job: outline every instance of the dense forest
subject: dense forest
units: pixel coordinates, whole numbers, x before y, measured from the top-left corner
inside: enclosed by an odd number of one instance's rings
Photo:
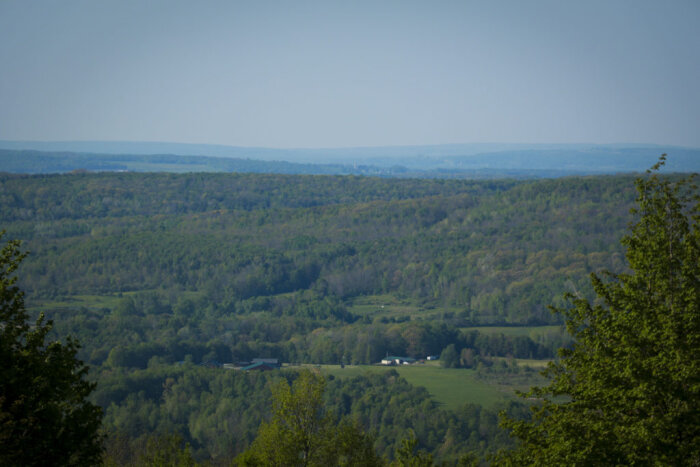
[[[115,293],[145,290],[181,290],[204,293],[208,302],[220,308],[235,307],[249,298],[307,291],[344,300],[366,294],[392,294],[430,304],[457,307],[476,323],[510,323],[547,322],[551,319],[544,306],[563,290],[585,287],[586,273],[603,268],[620,270],[620,247],[616,243],[629,218],[628,210],[633,196],[630,177],[582,178],[535,182],[474,182],[259,175],[100,174],[51,176],[2,176],[0,196],[2,222],[11,237],[22,239],[32,254],[23,268],[23,286],[33,296]]]
[[[536,181],[482,181],[253,174],[192,174],[79,173],[59,175],[0,175],[0,226],[30,251],[18,274],[32,312],[44,311],[54,322],[56,336],[75,335],[83,345],[78,356],[92,366],[97,387],[93,399],[106,410],[105,426],[114,439],[138,440],[152,433],[179,432],[202,459],[230,459],[250,443],[269,403],[269,383],[278,377],[294,379],[294,371],[252,374],[203,367],[267,357],[294,364],[375,364],[387,354],[418,358],[445,353],[453,355],[449,366],[496,372],[498,358],[554,359],[557,348],[568,343],[560,331],[518,335],[480,332],[482,326],[542,326],[562,323],[546,307],[561,304],[564,290],[591,297],[588,273],[605,269],[623,271],[623,252],[618,241],[630,220],[629,210],[634,200],[633,176],[605,176]],[[446,462],[469,450],[482,456],[510,443],[497,428],[496,410],[468,403],[456,411],[439,407],[424,389],[412,386],[394,372],[330,380],[325,397],[332,412],[359,420],[366,429],[376,432],[376,450],[390,457],[410,426],[424,447]],[[521,405],[509,406],[514,416],[527,412]]]

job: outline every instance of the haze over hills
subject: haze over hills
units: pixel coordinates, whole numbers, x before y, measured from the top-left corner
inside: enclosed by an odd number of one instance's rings
[[[661,153],[669,154],[666,170],[674,172],[691,172],[700,170],[700,149],[674,146],[625,144],[520,144],[490,143],[313,149],[287,149],[175,143],[82,141],[76,142],[40,142],[0,141],[0,171],[23,173],[58,173],[76,170],[106,171],[123,170],[149,172],[238,172],[361,175],[398,177],[445,178],[545,178],[575,175],[641,172],[653,165]]]

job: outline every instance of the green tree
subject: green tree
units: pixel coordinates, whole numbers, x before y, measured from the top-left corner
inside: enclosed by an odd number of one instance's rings
[[[325,412],[322,398],[326,380],[305,370],[290,386],[285,379],[273,387],[273,412],[271,422],[263,422],[259,429],[258,435],[249,449],[235,460],[238,465],[252,466],[256,465],[273,466],[328,466],[333,465],[356,466],[366,466],[383,465],[382,461],[374,452],[372,438],[365,434],[356,423],[346,421],[336,424],[334,418]]]
[[[38,318],[34,326],[30,326],[24,303],[24,294],[16,285],[17,278],[14,274],[26,253],[20,252],[20,241],[8,241],[0,252],[0,465],[93,465],[99,462],[102,450],[99,430],[102,417],[101,409],[86,399],[96,385],[85,380],[89,368],[76,358],[78,343],[68,337],[65,344],[57,341],[45,343],[46,336],[53,324],[45,321],[43,315]]]
[[[401,441],[401,445],[396,452],[395,459],[390,465],[390,467],[432,467],[434,463],[432,454],[417,449],[418,443],[415,433],[411,430],[408,438],[406,438]]]
[[[459,366],[460,362],[459,355],[454,344],[450,344],[445,347],[441,353],[440,358],[440,365],[445,368],[455,368]]]
[[[104,453],[102,463],[102,467],[117,467],[121,466],[140,467],[194,467],[199,465],[193,458],[189,444],[183,442],[182,436],[177,433],[154,433],[142,438],[133,439],[124,433],[112,432],[106,437]]]
[[[632,211],[638,219],[623,240],[630,271],[622,274],[606,273],[607,279],[592,274],[592,284],[598,298],[593,304],[578,296],[569,295],[570,307],[554,311],[565,314],[568,332],[576,339],[571,348],[560,350],[561,362],[551,364],[544,373],[552,379],[547,387],[531,389],[526,396],[542,399],[534,408],[532,420],[520,421],[504,418],[501,423],[520,440],[519,448],[499,460],[506,465],[700,465],[700,321],[700,197],[692,178],[674,182],[655,173],[665,161],[665,154],[648,175],[637,180],[638,207]]]
[[[182,446],[182,438],[179,434],[151,435],[147,441],[145,452],[141,453],[138,460],[137,465],[153,467],[194,467],[196,464],[191,454],[189,445]]]

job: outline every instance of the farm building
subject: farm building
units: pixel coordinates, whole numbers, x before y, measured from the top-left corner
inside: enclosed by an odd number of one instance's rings
[[[249,362],[245,362],[229,363],[222,365],[226,369],[231,369],[247,371],[254,370],[266,370],[279,369],[281,365],[278,359],[268,358],[256,358]]]
[[[259,363],[263,363],[279,367],[280,365],[279,360],[275,358],[254,358],[251,362],[252,364]]]
[[[409,357],[388,356],[381,360],[382,365],[403,365],[415,363],[416,359]]]
[[[279,369],[279,364],[270,363],[263,361],[258,361],[246,366],[241,368],[241,370],[246,371],[265,371],[270,370]]]

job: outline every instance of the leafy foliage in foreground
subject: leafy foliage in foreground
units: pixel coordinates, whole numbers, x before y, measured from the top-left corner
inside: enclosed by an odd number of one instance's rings
[[[64,345],[57,341],[46,343],[45,339],[51,328],[51,322],[45,323],[41,315],[33,327],[27,322],[29,317],[24,306],[24,295],[15,284],[14,272],[25,255],[19,251],[19,241],[9,241],[0,251],[0,465],[46,465],[47,460],[58,465],[94,465],[101,457],[101,438],[98,433],[102,419],[102,410],[86,399],[96,385],[85,380],[88,369],[76,356],[79,344],[69,338]]]
[[[608,281],[592,274],[593,287],[599,298],[595,303],[573,295],[568,296],[573,306],[558,311],[566,316],[567,328],[576,340],[573,348],[561,350],[562,362],[551,364],[546,373],[553,380],[547,387],[533,389],[527,396],[543,399],[535,409],[533,421],[504,420],[504,424],[521,442],[520,447],[502,461],[509,465],[698,465],[700,460],[700,287],[700,197],[691,179],[674,183],[653,174],[637,181],[638,196],[637,221],[622,240],[632,272],[609,276]],[[566,395],[565,404],[551,398]]]
[[[272,405],[272,417],[269,422],[262,422],[252,446],[237,458],[237,464],[244,466],[320,466],[337,465],[360,466],[381,466],[383,462],[374,451],[372,438],[366,435],[357,424],[346,420],[339,423],[324,410],[322,396],[325,385],[324,378],[304,370],[291,386],[286,380],[279,381],[273,388]]]

